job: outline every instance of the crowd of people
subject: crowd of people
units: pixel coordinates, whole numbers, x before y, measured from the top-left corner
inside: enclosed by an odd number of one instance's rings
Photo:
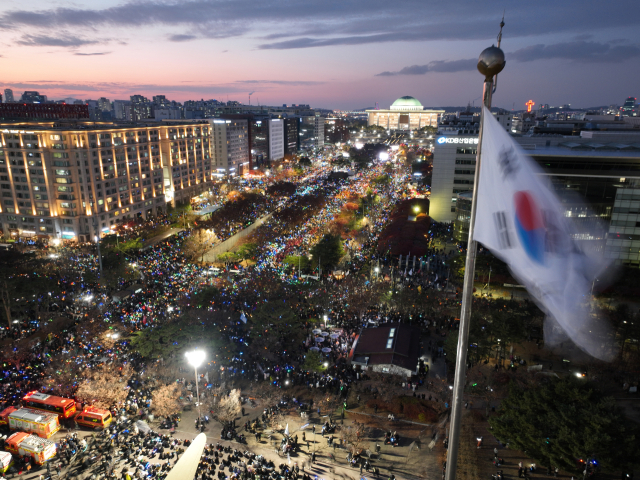
[[[339,294],[341,280],[328,276],[319,288],[301,293],[295,282],[278,261],[291,252],[308,250],[339,213],[344,201],[337,193],[347,191],[351,195],[363,195],[371,188],[370,179],[381,172],[373,171],[346,180],[330,181],[320,174],[301,185],[278,215],[257,231],[265,240],[254,267],[248,269],[248,275],[222,286],[215,304],[206,305],[206,310],[228,312],[227,320],[218,325],[224,340],[243,353],[220,360],[225,368],[204,366],[200,379],[205,397],[211,383],[235,382],[243,379],[252,382],[265,382],[277,388],[286,385],[306,385],[310,392],[309,399],[295,401],[313,406],[314,391],[346,397],[351,385],[362,378],[347,362],[347,355],[360,329],[367,325],[408,320],[404,314],[386,305],[370,305],[364,316],[348,310],[348,295]],[[2,406],[17,405],[28,391],[39,390],[72,397],[80,379],[63,375],[64,365],[74,364],[76,371],[106,363],[130,364],[136,372],[130,382],[127,397],[121,404],[113,406],[114,417],[146,418],[153,410],[153,390],[137,375],[149,365],[127,340],[128,334],[162,325],[177,318],[188,308],[183,300],[197,294],[207,283],[204,267],[188,263],[181,251],[190,232],[182,232],[146,250],[129,254],[140,275],[140,289],[128,297],[114,301],[112,292],[101,292],[95,283],[84,281],[81,273],[96,267],[97,259],[94,254],[78,252],[52,260],[80,273],[59,279],[63,295],[56,299],[56,313],[69,320],[63,328],[28,344],[13,343],[11,351],[4,355],[0,381]],[[245,347],[253,338],[241,318],[245,311],[249,316],[259,306],[273,300],[255,287],[263,284],[278,285],[278,296],[294,308],[300,321],[307,329],[302,342],[285,351],[264,353]],[[373,259],[388,270],[392,268],[393,258],[376,253],[376,239],[393,205],[400,197],[402,189],[379,192],[382,200],[368,208],[368,224],[343,266],[354,277]],[[184,446],[155,433],[132,433],[124,423],[119,423],[110,430],[112,445],[125,445],[123,461],[131,463],[127,474],[133,477],[140,472],[160,478],[167,468],[155,467],[136,459],[142,451],[160,456]],[[439,271],[423,271],[401,276],[406,287],[438,288]],[[331,367],[322,372],[307,371],[303,366],[306,355],[318,346],[329,350],[323,353]],[[203,478],[219,477],[221,470],[217,463],[205,461],[201,470]],[[312,331],[317,324],[310,321],[329,316],[323,343]],[[275,325],[269,334],[278,339],[289,336],[291,325]],[[110,343],[92,333],[101,327],[114,329]],[[260,470],[247,465],[237,473],[243,478]],[[436,266],[446,253],[434,250],[431,256]],[[209,369],[213,378],[205,380],[204,375]],[[301,209],[305,215],[288,216]],[[85,321],[91,317],[95,330]],[[120,288],[130,286],[130,281],[121,283]],[[428,320],[424,317],[422,325],[428,329]],[[206,454],[204,458],[217,458],[215,454]],[[177,420],[165,421],[175,426]],[[182,384],[185,396],[187,384]],[[434,230],[434,238],[441,234]]]

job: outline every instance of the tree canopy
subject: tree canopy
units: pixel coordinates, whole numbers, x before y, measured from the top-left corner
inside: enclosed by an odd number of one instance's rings
[[[512,447],[524,451],[543,465],[579,473],[584,467],[580,460],[595,459],[602,467],[618,470],[638,461],[637,453],[640,449],[638,427],[626,419],[612,397],[606,397],[589,384],[576,379],[550,379],[535,388],[528,388],[512,383],[507,398],[503,400],[498,415],[489,420],[495,436]]]
[[[312,263],[314,267],[318,266],[318,262],[320,262],[320,267],[326,271],[331,269],[337,265],[344,254],[341,237],[339,235],[331,234],[325,234],[321,240],[311,249],[312,259]]]

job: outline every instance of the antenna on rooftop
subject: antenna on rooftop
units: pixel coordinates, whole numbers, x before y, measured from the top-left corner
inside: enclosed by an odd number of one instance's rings
[[[505,25],[504,18],[505,13],[506,9],[504,10],[503,11],[503,15],[502,19],[500,23],[500,29],[499,33],[497,37],[497,46],[499,49],[501,45],[502,35],[502,30]],[[496,74],[494,83],[493,92],[494,94],[497,88],[497,78],[498,76]]]

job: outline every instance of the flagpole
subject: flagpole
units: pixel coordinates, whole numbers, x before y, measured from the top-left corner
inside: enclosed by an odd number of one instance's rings
[[[481,164],[481,152],[483,135],[484,107],[481,113],[481,121],[478,142],[471,210],[469,222],[469,235],[463,287],[459,334],[457,348],[454,385],[453,386],[452,410],[450,423],[449,440],[446,469],[446,480],[455,480],[459,445],[460,430],[466,371],[468,341],[473,292],[477,246],[477,242],[473,240],[473,235],[476,217],[479,175]],[[483,92],[483,106],[490,110],[495,76],[505,67],[504,54],[500,48],[492,46],[484,50],[479,56],[478,69],[485,77]]]

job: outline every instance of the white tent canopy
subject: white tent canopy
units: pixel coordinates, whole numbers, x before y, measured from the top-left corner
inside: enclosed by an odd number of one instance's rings
[[[171,470],[165,480],[190,480],[195,478],[198,466],[206,444],[206,436],[204,433],[200,433],[194,440],[182,456]]]

